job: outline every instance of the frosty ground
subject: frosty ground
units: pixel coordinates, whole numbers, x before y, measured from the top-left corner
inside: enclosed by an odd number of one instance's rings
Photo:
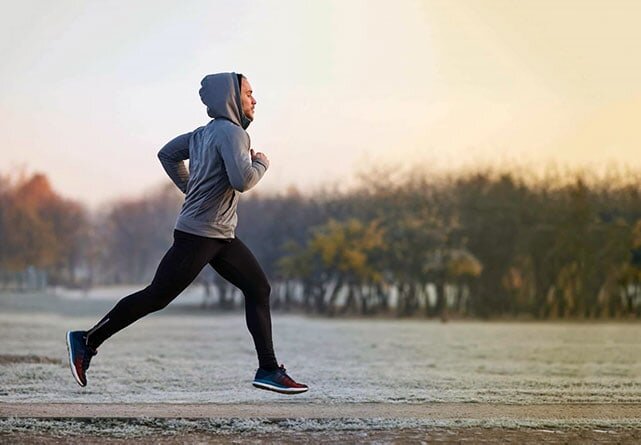
[[[310,385],[310,391],[294,398],[254,389],[250,383],[256,367],[255,353],[242,313],[220,313],[196,310],[180,303],[136,323],[105,343],[91,365],[87,389],[77,386],[68,369],[64,339],[65,330],[89,328],[111,307],[117,292],[109,299],[87,299],[35,294],[0,294],[0,438],[56,440],[57,434],[118,440],[121,429],[127,438],[144,434],[169,440],[164,432],[173,431],[199,441],[199,435],[226,440],[251,432],[269,442],[272,433],[280,440],[312,438],[341,441],[362,433],[361,439],[381,442],[410,439],[412,434],[435,435],[432,440],[459,440],[483,430],[489,438],[526,431],[532,439],[537,434],[553,434],[549,440],[638,441],[641,422],[641,327],[638,323],[464,322],[445,323],[417,320],[324,319],[274,313],[274,341],[277,356],[295,378]],[[67,415],[80,404],[110,404],[128,409],[138,407],[217,406],[229,409],[213,416],[164,416],[139,410],[141,415],[128,417],[117,411],[106,415]],[[253,416],[251,406],[294,407],[282,413],[256,410]],[[37,407],[48,409],[61,407],[62,415],[36,416]],[[428,415],[434,405],[453,415]],[[507,411],[486,411],[493,406],[505,406]],[[455,411],[460,407],[475,407],[470,411]],[[333,410],[337,415],[318,416]]]

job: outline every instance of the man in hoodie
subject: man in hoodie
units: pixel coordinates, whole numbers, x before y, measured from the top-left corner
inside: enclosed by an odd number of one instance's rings
[[[272,344],[271,322],[269,301],[270,285],[257,260],[241,240],[235,237],[237,218],[236,212],[239,195],[257,184],[270,165],[266,155],[251,149],[249,135],[245,131],[254,118],[255,101],[250,83],[242,74],[220,73],[206,76],[201,83],[200,96],[212,120],[206,125],[172,140],[159,151],[158,156],[169,177],[186,196],[175,225],[173,244],[161,261],[151,284],[144,289],[121,299],[94,327],[87,331],[69,331],[66,338],[72,373],[79,385],[86,386],[86,371],[99,346],[112,335],[148,314],[163,309],[187,287],[208,263],[221,275],[244,293],[246,321],[257,351],[259,366],[253,382],[254,387],[289,394],[307,392],[308,386],[296,382],[287,374],[283,365],[278,366]],[[189,159],[189,171],[185,166],[184,159]]]

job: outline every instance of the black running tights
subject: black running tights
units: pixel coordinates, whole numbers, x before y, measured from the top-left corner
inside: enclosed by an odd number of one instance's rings
[[[240,239],[218,239],[202,237],[174,229],[174,242],[161,261],[151,284],[144,289],[123,298],[87,334],[87,344],[95,349],[111,336],[149,313],[163,309],[187,287],[208,263],[224,278],[240,289],[244,293],[246,322],[254,341],[260,368],[277,369],[277,363],[273,349],[269,300],[270,294],[270,284],[255,257]]]

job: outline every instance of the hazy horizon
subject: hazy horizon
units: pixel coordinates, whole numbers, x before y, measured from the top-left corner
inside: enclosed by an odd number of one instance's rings
[[[637,154],[641,139],[636,117],[641,111],[641,59],[632,55],[639,53],[641,38],[636,22],[641,6],[638,2],[574,1],[513,2],[497,1],[405,1],[389,9],[388,3],[374,1],[280,2],[136,2],[123,8],[116,2],[7,2],[0,23],[2,66],[0,70],[0,142],[4,154],[0,169],[2,173],[23,169],[45,172],[58,192],[95,208],[121,196],[137,196],[168,180],[155,154],[171,138],[205,124],[209,120],[197,94],[201,77],[211,72],[236,71],[248,75],[257,97],[256,118],[248,130],[254,149],[268,153],[272,166],[256,191],[275,192],[293,185],[305,192],[331,182],[352,183],[357,174],[374,166],[423,166],[440,172],[478,165],[520,165],[539,170],[549,164],[600,171],[613,166],[641,170],[641,160]]]

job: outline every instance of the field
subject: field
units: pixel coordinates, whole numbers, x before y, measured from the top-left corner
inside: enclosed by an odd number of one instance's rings
[[[274,441],[366,441],[384,443],[404,440],[463,441],[562,441],[633,442],[641,439],[641,327],[638,323],[466,322],[445,323],[416,320],[325,319],[274,313],[274,342],[277,356],[294,378],[310,385],[310,392],[292,397],[256,390],[249,384],[257,365],[254,350],[242,313],[218,313],[198,310],[178,301],[164,311],[139,321],[104,344],[90,366],[88,387],[80,389],[71,376],[66,359],[65,330],[90,328],[111,306],[119,294],[114,289],[108,298],[83,298],[66,295],[8,294],[0,296],[0,440],[52,443],[79,436],[102,444],[136,437],[153,442],[254,440],[258,443]]]

